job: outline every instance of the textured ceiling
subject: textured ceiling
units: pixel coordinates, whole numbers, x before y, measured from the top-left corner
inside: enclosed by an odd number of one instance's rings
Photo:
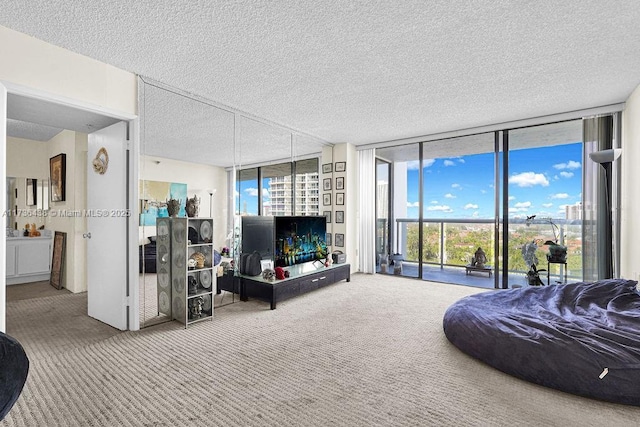
[[[451,1],[294,0],[271,2],[255,1],[211,2],[138,0],[82,1],[37,0],[33,1],[2,1],[1,25],[135,73],[333,143],[344,142],[363,144],[443,132],[623,102],[640,82],[640,11],[637,0],[621,1],[582,0],[517,2],[509,0]]]

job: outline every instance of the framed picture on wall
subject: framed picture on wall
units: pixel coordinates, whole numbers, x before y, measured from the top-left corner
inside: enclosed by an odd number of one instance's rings
[[[336,205],[344,205],[344,193],[337,193],[336,196]]]
[[[340,247],[344,247],[344,234],[340,233],[336,233],[335,238],[336,242],[336,246]]]
[[[346,171],[346,162],[336,162],[335,167],[335,171],[338,172],[342,172]]]
[[[330,191],[331,189],[331,178],[325,178],[323,181],[323,190],[326,191]]]
[[[322,172],[326,174],[328,173],[332,173],[332,163],[322,164]]]
[[[344,211],[336,211],[336,215],[335,220],[336,218],[336,223],[344,223]]]
[[[323,205],[326,206],[330,206],[331,204],[331,193],[324,193],[323,196]]]
[[[331,223],[331,211],[323,211],[323,216],[327,217],[326,218],[326,221],[327,223]]]
[[[328,246],[332,246],[332,234],[330,233],[326,233],[326,245]]]
[[[66,155],[62,153],[50,158],[50,183],[51,189],[50,193],[51,201],[55,202],[64,201],[66,200],[65,196],[66,186]]]
[[[336,180],[336,190],[344,190],[344,177],[337,177]]]

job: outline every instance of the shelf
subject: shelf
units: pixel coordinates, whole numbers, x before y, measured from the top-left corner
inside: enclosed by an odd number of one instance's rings
[[[209,294],[213,294],[213,292],[212,290],[202,289],[198,289],[195,294],[188,294],[187,297],[189,299],[199,296],[201,296]]]

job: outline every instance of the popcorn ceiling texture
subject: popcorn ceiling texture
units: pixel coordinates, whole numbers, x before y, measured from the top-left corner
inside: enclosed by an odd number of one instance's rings
[[[333,143],[346,142],[361,144],[431,134],[623,102],[640,82],[640,8],[635,0],[608,2],[595,0],[522,2],[487,0],[468,2],[434,1],[294,1],[172,2],[112,0],[108,2],[40,1],[3,1],[0,24],[45,41],[286,126]]]

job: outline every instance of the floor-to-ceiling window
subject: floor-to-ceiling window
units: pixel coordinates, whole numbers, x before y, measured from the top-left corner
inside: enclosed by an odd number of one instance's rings
[[[382,260],[388,262],[388,258],[384,259],[390,252],[390,248],[389,241],[392,230],[390,224],[390,187],[391,163],[385,160],[378,158],[376,161],[376,265],[378,269]]]
[[[288,162],[241,170],[237,171],[236,182],[237,200],[236,215],[271,215],[275,216],[296,215],[319,215],[319,187],[318,158],[312,158],[293,162]]]
[[[543,283],[582,279],[581,205],[582,185],[582,121],[576,120],[539,126],[535,126],[379,149],[375,152],[379,158],[392,163],[389,224],[388,246],[403,259],[402,275],[428,280],[488,287],[510,287],[527,285],[529,266],[525,260],[525,252],[531,249],[531,241],[536,245],[534,253],[538,259],[536,269],[545,271],[540,276]],[[546,263],[550,240],[568,247],[567,263]],[[480,270],[468,269],[479,250],[486,256],[488,269]]]
[[[527,273],[531,268],[531,260],[536,262],[535,270],[544,270],[540,275],[540,279],[544,284],[564,281],[565,273],[568,280],[578,281],[582,279],[582,190],[583,164],[582,121],[577,120],[545,125],[509,130],[509,175],[508,179],[509,207],[509,271],[516,273]],[[550,241],[567,247],[567,263],[547,263]],[[532,253],[532,259],[525,260],[527,249]]]

